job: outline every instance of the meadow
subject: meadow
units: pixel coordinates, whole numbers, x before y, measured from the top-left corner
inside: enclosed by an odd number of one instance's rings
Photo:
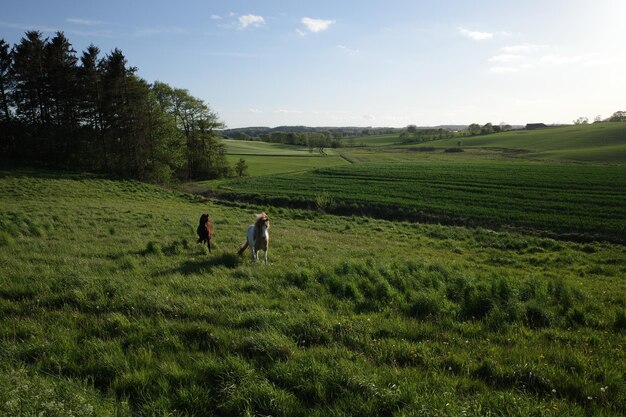
[[[379,220],[362,216],[336,216],[319,212],[209,200],[132,181],[117,181],[90,175],[20,169],[0,170],[0,355],[0,415],[99,416],[202,416],[206,415],[343,416],[417,415],[426,416],[619,416],[626,407],[626,281],[626,248],[610,243],[576,243],[484,229]],[[262,209],[271,215],[269,266],[256,265],[234,255],[247,226]],[[202,212],[208,212],[216,225],[215,252],[195,244],[195,226]]]
[[[333,149],[325,149],[325,156],[316,149],[312,150],[302,146],[287,145],[254,141],[244,141],[225,139],[223,141],[226,149],[228,162],[234,165],[240,159],[244,159],[248,167],[246,174],[252,176],[267,175],[288,172],[308,170],[316,168],[344,165],[349,163]],[[206,184],[187,184],[188,189],[200,189]],[[205,183],[211,185],[216,185],[216,181]]]

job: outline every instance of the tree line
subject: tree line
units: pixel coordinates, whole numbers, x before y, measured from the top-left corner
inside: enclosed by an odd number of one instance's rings
[[[121,50],[115,49],[101,58],[99,48],[91,44],[79,57],[62,31],[49,38],[44,38],[40,31],[28,31],[20,41],[12,47],[0,38],[0,154],[7,158],[22,161],[35,161],[58,167],[88,170],[154,182],[167,182],[177,179],[196,179],[215,178],[232,175],[233,170],[226,161],[224,147],[213,130],[224,127],[216,113],[200,99],[193,97],[187,90],[173,87],[161,82],[150,84],[137,75],[137,68],[129,66]]]
[[[400,140],[404,143],[417,143],[443,139],[448,139],[458,137],[484,135],[512,130],[512,126],[502,123],[496,126],[489,122],[482,126],[476,123],[472,123],[465,129],[455,131],[444,128],[419,128],[415,125],[409,125],[399,134]]]

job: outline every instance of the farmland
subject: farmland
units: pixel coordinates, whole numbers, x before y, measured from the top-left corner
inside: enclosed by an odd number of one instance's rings
[[[0,414],[55,415],[277,415],[396,415],[618,416],[626,406],[626,389],[624,382],[626,330],[626,252],[623,246],[604,243],[575,243],[487,230],[337,216],[316,212],[206,200],[131,181],[115,181],[90,175],[14,169],[0,174],[0,350],[5,358],[0,369]],[[256,211],[266,210],[272,219],[269,267],[263,267],[233,255]],[[216,224],[215,251],[211,254],[193,241],[197,217],[208,211]]]
[[[492,134],[430,141],[417,144],[402,144],[398,135],[383,135],[370,138],[373,143],[368,144],[368,137],[352,139],[354,143],[374,147],[381,150],[388,148],[417,148],[421,146],[429,146],[442,149],[458,146],[460,140],[464,149],[482,149],[515,150],[519,152],[508,153],[508,157],[516,157],[522,159],[534,159],[550,161],[574,161],[601,164],[626,164],[626,123],[608,123],[555,127],[537,130],[518,130]]]
[[[224,187],[259,201],[309,204],[314,207],[321,197],[329,200],[324,208],[344,213],[361,212],[380,217],[492,226],[516,226],[543,229],[566,233],[575,233],[622,241],[626,230],[626,167],[566,165],[552,165],[523,162],[481,161],[441,162],[434,159],[410,163],[362,164],[260,178],[253,177],[228,183]]]
[[[325,150],[325,155],[321,155],[317,150],[310,151],[305,147],[272,143],[230,140],[223,140],[227,153],[227,160],[233,165],[240,159],[244,159],[248,167],[247,174],[253,176],[314,169],[315,168],[343,165],[348,163],[332,149]]]

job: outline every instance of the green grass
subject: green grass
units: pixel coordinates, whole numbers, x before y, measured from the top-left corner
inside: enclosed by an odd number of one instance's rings
[[[402,143],[399,137],[399,134],[384,134],[380,135],[376,135],[366,136],[351,138],[344,139],[344,144],[348,146],[354,146],[381,147],[386,146],[401,145]]]
[[[247,155],[227,155],[227,159],[231,164],[235,164],[240,158],[245,160],[248,166],[247,175],[256,176],[269,175],[279,173],[309,170],[319,168],[345,165],[350,164],[344,159],[335,155],[323,157],[315,156],[310,157],[306,156],[269,156]]]
[[[451,161],[424,160],[411,163],[361,164],[317,170],[305,173],[284,174],[261,178],[249,178],[228,183],[222,186],[259,201],[300,205],[309,203],[313,206],[321,196],[327,200],[323,205],[342,213],[364,212],[380,217],[428,220],[448,223],[514,227],[529,227],[561,233],[576,233],[624,242],[626,234],[626,173],[625,167],[572,165],[551,165],[525,162],[479,161]]]
[[[623,246],[604,244],[576,244],[488,230],[372,220],[364,217],[335,217],[323,213],[212,202],[130,181],[113,181],[85,175],[64,175],[33,171],[1,171],[0,176],[0,230],[12,239],[0,248],[0,351],[19,362],[4,361],[0,369],[0,414],[15,415],[16,398],[33,415],[56,403],[59,410],[85,410],[81,415],[125,415],[123,403],[142,416],[241,415],[313,416],[340,415],[395,415],[620,416],[626,405],[626,387],[624,383],[626,328],[626,251]],[[262,209],[271,215],[269,266],[257,265],[233,255],[255,213]],[[208,212],[215,223],[214,254],[194,242],[196,221],[202,212]],[[33,370],[32,366],[78,385],[71,386]]]
[[[385,160],[401,159],[410,160],[425,158],[427,153],[417,152],[401,153],[402,149],[414,150],[418,147],[434,147],[438,150],[433,154],[440,154],[444,148],[457,147],[460,140],[465,150],[482,150],[483,154],[490,157],[498,156],[508,158],[549,160],[558,161],[575,161],[599,164],[626,164],[626,123],[603,123],[597,124],[568,126],[529,131],[518,130],[494,134],[469,137],[457,137],[449,139],[407,144],[402,143],[397,134],[371,136],[353,138],[350,143],[356,146],[364,146],[374,148],[368,151],[361,149],[344,148],[340,151],[348,155],[355,154],[355,160],[359,162],[359,157],[366,157],[365,161],[379,157]]]
[[[429,142],[425,145],[440,147],[455,147],[460,139],[463,147],[476,147],[499,148],[526,150],[529,154],[520,154],[519,157],[558,160],[571,160],[598,163],[626,164],[626,123],[602,123],[596,124],[570,126],[529,131],[521,130],[481,136],[458,138]]]
[[[322,157],[317,150],[310,152],[308,148],[304,146],[287,145],[278,143],[271,143],[256,141],[246,141],[227,139],[223,139],[222,142],[226,147],[227,153],[233,155],[262,155],[285,156],[318,157]],[[334,155],[335,153],[333,149],[325,149],[325,152],[329,155]]]

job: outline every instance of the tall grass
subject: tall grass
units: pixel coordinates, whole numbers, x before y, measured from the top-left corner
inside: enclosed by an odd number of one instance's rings
[[[512,233],[328,215],[323,213],[209,201],[136,183],[88,177],[4,172],[0,174],[0,229],[10,243],[0,246],[0,348],[11,360],[0,366],[0,411],[10,415],[21,403],[27,413],[51,412],[49,403],[60,404],[58,413],[81,415],[197,415],[363,415],[509,415],[618,416],[626,406],[624,334],[626,253],[622,246],[596,243],[582,245]],[[271,216],[269,266],[257,265],[234,254],[259,209]],[[215,224],[215,251],[193,243],[197,218],[207,211]],[[76,384],[74,388],[31,367]],[[15,383],[29,388],[13,390]]]

